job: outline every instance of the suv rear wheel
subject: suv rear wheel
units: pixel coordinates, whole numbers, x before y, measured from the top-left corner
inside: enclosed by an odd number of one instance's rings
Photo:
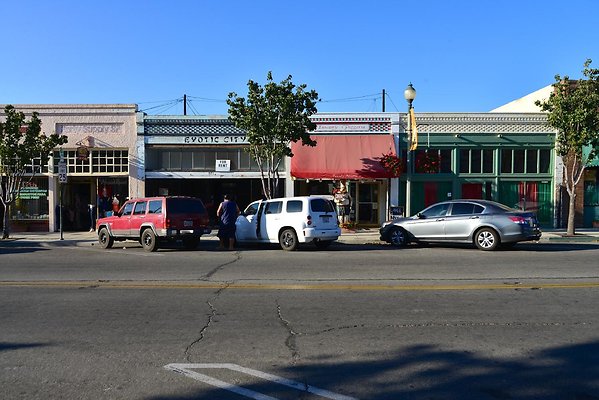
[[[297,235],[293,229],[288,228],[282,231],[279,237],[279,242],[282,249],[288,251],[292,251],[296,250],[298,246],[298,242]]]
[[[141,235],[141,242],[142,246],[146,251],[153,252],[157,250],[158,249],[157,240],[156,236],[152,230],[148,228],[143,231]]]
[[[114,238],[110,236],[109,232],[107,228],[103,227],[104,228],[101,228],[98,234],[98,239],[100,247],[104,249],[110,248],[113,246],[114,242]]]

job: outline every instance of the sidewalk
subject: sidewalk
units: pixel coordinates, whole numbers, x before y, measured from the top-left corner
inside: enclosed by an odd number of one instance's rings
[[[52,243],[57,245],[66,246],[81,246],[90,245],[97,242],[97,236],[96,232],[63,232],[63,240],[61,240],[59,232],[14,232],[7,241],[19,241]],[[576,237],[565,237],[565,229],[553,229],[543,230],[543,234],[540,241],[545,242],[549,241],[559,243],[567,242],[578,243],[582,242],[591,243],[599,243],[599,229],[583,228],[576,229]],[[348,244],[380,244],[378,228],[367,228],[354,231],[344,230],[338,240],[339,243]],[[209,235],[202,236],[203,241],[209,240],[214,241],[219,240],[216,236],[217,230],[213,230]]]

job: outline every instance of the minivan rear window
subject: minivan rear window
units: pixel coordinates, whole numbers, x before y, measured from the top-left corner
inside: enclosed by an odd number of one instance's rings
[[[334,209],[332,204],[329,200],[322,198],[315,198],[310,200],[310,207],[313,213],[314,212],[323,212],[327,213],[330,212],[334,212]]]
[[[166,199],[166,205],[168,214],[204,214],[206,211],[201,200],[189,198],[190,199],[178,198],[171,199]]]

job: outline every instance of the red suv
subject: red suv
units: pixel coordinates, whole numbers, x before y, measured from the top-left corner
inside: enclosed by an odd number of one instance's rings
[[[187,249],[193,249],[198,246],[201,235],[210,233],[208,214],[201,200],[196,198],[188,197],[151,197],[127,200],[115,215],[99,219],[96,226],[98,234],[99,243],[102,248],[111,248],[115,241],[134,240],[139,241],[145,250],[154,251],[158,249],[159,243],[169,241],[177,241],[181,240]]]

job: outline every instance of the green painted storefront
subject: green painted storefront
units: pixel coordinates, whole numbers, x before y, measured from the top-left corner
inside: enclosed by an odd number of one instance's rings
[[[410,180],[410,211],[412,215],[431,204],[448,199],[469,198],[494,200],[512,207],[535,211],[543,227],[554,227],[554,176],[555,166],[554,135],[544,123],[544,116],[535,114],[417,114],[419,130],[418,150],[413,151],[400,179],[398,204],[406,207],[406,182]],[[406,135],[400,135],[400,153],[403,160],[408,160]]]

